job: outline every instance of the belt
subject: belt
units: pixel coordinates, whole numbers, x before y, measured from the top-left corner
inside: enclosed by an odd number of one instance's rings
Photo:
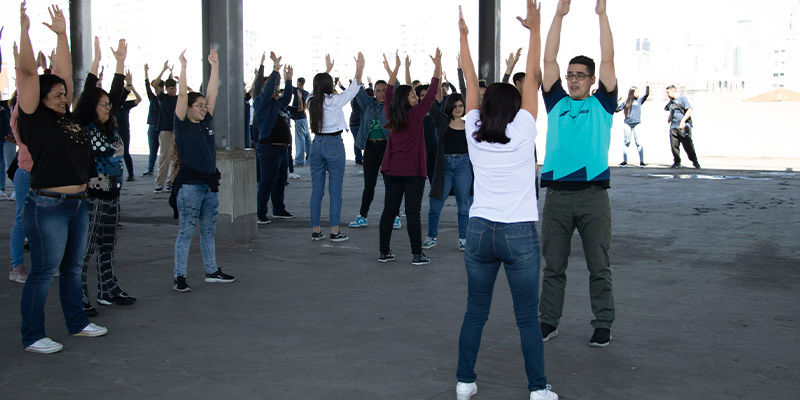
[[[368,139],[369,142],[384,142],[388,139]]]
[[[268,145],[279,147],[289,147],[290,145],[291,144],[275,143],[271,143]]]
[[[71,194],[62,193],[58,192],[45,191],[38,189],[31,189],[31,191],[34,195],[38,195],[46,197],[58,198],[71,199],[83,200],[87,198],[87,192],[85,191],[77,193]]]
[[[343,131],[344,130],[338,130],[340,131],[329,133],[315,133],[316,136],[336,136],[340,135]]]

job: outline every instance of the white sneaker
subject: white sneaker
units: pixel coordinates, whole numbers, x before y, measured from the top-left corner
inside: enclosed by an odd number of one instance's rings
[[[25,351],[36,353],[44,354],[48,354],[57,352],[63,350],[63,345],[50,339],[46,337],[41,339],[40,339],[29,346],[25,348]]]
[[[8,200],[9,198],[6,192],[4,191],[0,191],[0,200]]]
[[[476,383],[468,383],[458,382],[456,389],[457,400],[470,400],[471,397],[477,393],[477,387]]]
[[[545,389],[534,391],[531,392],[530,396],[530,400],[558,400],[558,395],[550,390],[551,386],[547,384]]]
[[[13,191],[9,197],[8,195],[8,200],[11,201],[17,200],[16,199],[16,193],[14,192]]]
[[[104,335],[108,333],[107,328],[96,325],[93,323],[88,324],[83,330],[73,335],[74,336],[92,337],[96,337]]]
[[[300,175],[296,173],[293,172],[288,175],[288,177],[291,179],[300,179]]]

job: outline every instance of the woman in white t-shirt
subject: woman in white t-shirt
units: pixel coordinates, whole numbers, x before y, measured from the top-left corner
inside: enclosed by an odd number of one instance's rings
[[[488,318],[496,276],[502,262],[510,287],[522,348],[531,399],[558,399],[557,395],[549,390],[544,371],[543,345],[538,316],[540,257],[540,248],[535,223],[538,217],[535,183],[535,138],[537,134],[535,117],[538,110],[538,86],[540,82],[540,59],[541,49],[539,9],[532,0],[527,0],[527,18],[518,18],[531,33],[526,66],[526,76],[521,93],[512,85],[505,83],[494,83],[487,88],[482,103],[479,97],[479,84],[468,45],[468,30],[462,15],[459,21],[462,62],[467,85],[466,96],[466,133],[469,155],[474,171],[474,201],[471,207],[466,239],[465,262],[468,280],[468,303],[459,338],[457,400],[467,400],[477,392],[475,367],[483,328]]]

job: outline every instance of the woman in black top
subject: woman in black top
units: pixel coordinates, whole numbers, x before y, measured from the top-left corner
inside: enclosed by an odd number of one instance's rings
[[[89,322],[81,306],[81,263],[86,247],[88,227],[88,217],[85,199],[88,179],[97,175],[89,134],[69,110],[73,89],[71,59],[63,12],[56,6],[49,10],[53,22],[45,25],[57,35],[56,69],[52,75],[38,76],[36,63],[28,32],[30,24],[23,1],[20,7],[21,34],[20,39],[20,79],[18,83],[19,125],[22,140],[29,148],[33,161],[29,191],[25,204],[23,223],[31,248],[31,269],[23,290],[21,301],[22,341],[25,350],[38,353],[55,353],[64,347],[45,336],[44,310],[47,294],[55,272],[60,272],[59,280],[61,305],[69,333],[75,336],[100,336],[107,333],[107,329]]]
[[[473,199],[471,192],[473,178],[472,167],[469,157],[465,133],[464,110],[464,102],[461,94],[455,93],[447,97],[443,111],[436,102],[430,109],[430,115],[435,122],[438,138],[438,152],[429,195],[428,235],[423,242],[422,249],[428,249],[437,245],[439,219],[444,203],[452,189],[455,194],[457,203],[458,226],[459,236],[457,246],[459,250],[464,251],[466,242],[466,230],[469,218],[469,210]],[[441,99],[441,91],[437,97]]]
[[[94,47],[95,55],[84,85],[84,92],[80,95],[74,112],[75,116],[91,135],[91,143],[98,171],[98,176],[89,180],[87,204],[89,212],[89,234],[83,262],[82,272],[83,308],[89,317],[96,315],[98,311],[91,305],[87,281],[87,271],[90,259],[97,251],[97,303],[105,305],[132,305],[136,300],[121,289],[114,271],[114,250],[116,242],[120,208],[120,192],[122,185],[122,159],[125,152],[123,138],[119,135],[115,114],[126,94],[123,88],[124,74],[124,63],[127,52],[127,45],[124,39],[120,39],[117,50],[113,52],[116,62],[116,71],[113,78],[110,93],[97,86],[97,74],[101,56],[99,40],[96,36]]]

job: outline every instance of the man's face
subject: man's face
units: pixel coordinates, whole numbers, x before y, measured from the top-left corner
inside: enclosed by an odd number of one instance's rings
[[[677,90],[674,88],[669,88],[671,89],[667,89],[667,94],[670,99],[675,99],[677,96]]]
[[[588,98],[591,93],[591,89],[597,79],[589,74],[588,67],[582,64],[569,64],[567,71],[567,84],[570,97],[575,100],[582,100]]]
[[[172,96],[176,96],[177,94],[177,86],[166,86],[166,90],[168,95]]]
[[[524,83],[524,78],[525,80],[524,76],[522,79],[514,81],[514,84],[517,89],[521,92],[522,91],[522,87]]]
[[[280,85],[279,83],[275,86],[272,98],[277,100],[281,96],[282,88],[281,90]]]
[[[376,84],[374,90],[374,96],[378,103],[384,103],[385,100],[386,84]]]

